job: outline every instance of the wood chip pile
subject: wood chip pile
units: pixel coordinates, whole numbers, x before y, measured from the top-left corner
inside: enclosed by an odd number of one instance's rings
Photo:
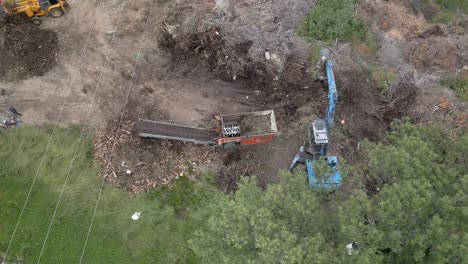
[[[102,176],[108,182],[118,187],[126,190],[131,194],[138,194],[159,186],[168,185],[180,177],[187,177],[194,178],[203,173],[211,170],[215,171],[218,161],[217,156],[214,149],[207,146],[188,144],[166,140],[150,139],[142,139],[132,132],[133,123],[128,121],[123,123],[119,129],[116,124],[104,132],[99,132],[95,138],[95,156],[96,160],[102,167]]]

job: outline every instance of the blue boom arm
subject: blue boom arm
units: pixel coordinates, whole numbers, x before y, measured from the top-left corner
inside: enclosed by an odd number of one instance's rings
[[[341,183],[341,174],[338,165],[338,160],[336,156],[327,156],[328,140],[331,139],[331,130],[334,124],[334,119],[336,106],[338,99],[337,90],[333,68],[333,62],[327,59],[325,66],[328,84],[328,107],[325,120],[321,119],[317,119],[312,122],[310,143],[308,147],[302,146],[290,165],[289,169],[291,170],[295,168],[297,164],[303,164],[306,166],[309,185],[314,188],[318,187],[322,187],[326,189],[331,188],[339,187]],[[324,157],[332,171],[325,175],[322,179],[317,179],[314,170],[314,162]],[[320,134],[321,130],[319,125],[320,123],[325,125],[321,125],[322,129],[326,127],[327,141],[322,143],[318,142],[317,138]],[[326,54],[325,50],[322,50],[322,60],[326,60]]]
[[[331,129],[334,123],[334,119],[336,106],[338,98],[336,84],[334,75],[333,70],[333,64],[329,59],[326,64],[326,70],[329,88],[328,97],[329,104],[326,119],[327,129],[329,138],[331,138]]]

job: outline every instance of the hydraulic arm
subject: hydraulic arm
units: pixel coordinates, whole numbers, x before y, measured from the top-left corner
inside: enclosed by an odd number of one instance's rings
[[[325,119],[321,118],[313,120],[309,128],[309,142],[301,147],[292,162],[289,168],[291,170],[295,168],[299,163],[305,165],[307,170],[309,185],[312,187],[322,187],[329,188],[334,186],[338,186],[341,182],[341,176],[338,167],[338,159],[334,156],[327,156],[329,143],[331,138],[331,131],[334,124],[334,118],[336,106],[338,99],[336,84],[333,69],[333,65],[332,61],[328,60],[325,63],[325,68],[328,86],[328,106]],[[325,159],[331,170],[331,173],[319,180],[316,177],[314,170],[314,162],[321,159]],[[325,62],[325,56],[323,51],[323,60]]]

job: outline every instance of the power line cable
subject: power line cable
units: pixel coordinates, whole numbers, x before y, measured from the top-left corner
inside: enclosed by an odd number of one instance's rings
[[[70,175],[74,164],[75,159],[85,131],[87,123],[88,123],[92,108],[90,108],[87,113],[85,121],[81,131],[80,136],[75,145],[74,153],[73,154],[62,188],[49,225],[48,230],[43,243],[38,259],[37,263],[40,263],[41,258],[43,254],[48,238],[50,233],[61,201]],[[114,31],[112,35],[110,43],[107,49],[107,53],[106,58],[100,71],[99,77],[95,87],[93,96],[91,101],[94,103],[100,83],[101,82],[104,70],[107,65],[108,61],[107,57],[110,56],[111,49],[113,45],[115,39],[116,31]],[[120,10],[119,15],[118,21],[120,21],[128,1],[124,1],[122,5],[122,9]]]
[[[21,210],[20,215],[16,224],[12,235],[8,244],[7,248],[3,257],[3,261],[6,261],[7,256],[10,249],[15,236],[19,225],[23,216],[25,209],[31,196],[31,194],[36,182],[40,171],[44,162],[46,154],[49,148],[51,142],[56,130],[59,121],[62,116],[64,108],[67,103],[70,96],[67,96],[64,101],[59,112],[59,114],[56,120],[51,134],[49,137],[46,147],[44,151],[38,167],[34,176],[33,181],[30,187],[25,201]],[[77,64],[79,69],[82,62],[84,51],[86,50],[91,34],[91,30],[87,36],[83,47],[80,53],[79,59]],[[68,86],[68,90],[70,90],[73,83],[76,77],[76,71],[72,73]],[[84,18],[81,16],[79,22]]]
[[[150,14],[154,5],[154,1],[153,1],[148,13],[146,20],[142,37],[141,37],[138,51],[135,64],[134,65],[132,76],[130,81],[125,100],[121,113],[120,119],[118,124],[117,131],[120,129],[123,119],[127,103],[128,103],[129,96],[133,86],[133,82],[136,72],[137,68],[140,58],[143,45],[143,41],[145,38],[146,33]],[[97,200],[94,209],[92,217],[83,248],[80,260],[80,264],[84,261],[83,260],[86,248],[94,222],[96,215],[97,209],[99,205],[104,186],[105,181],[105,177],[103,177],[100,188]],[[110,156],[111,156],[116,144],[117,138],[115,138],[110,152]]]

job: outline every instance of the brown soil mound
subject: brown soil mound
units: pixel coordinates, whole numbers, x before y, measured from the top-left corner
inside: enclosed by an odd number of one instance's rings
[[[382,103],[381,97],[376,87],[376,85],[366,73],[361,70],[351,70],[343,72],[336,72],[337,84],[340,88],[340,96],[339,103],[337,107],[337,117],[343,119],[346,125],[346,129],[349,134],[349,138],[358,142],[364,139],[368,139],[374,141],[380,140],[384,137],[387,124],[383,119],[379,113],[379,108]],[[337,124],[341,120],[336,120]]]
[[[22,18],[10,18],[0,24],[0,81],[15,81],[37,76],[42,76],[55,66],[57,61],[58,43],[58,37],[55,31],[42,29],[31,23],[25,22]]]

